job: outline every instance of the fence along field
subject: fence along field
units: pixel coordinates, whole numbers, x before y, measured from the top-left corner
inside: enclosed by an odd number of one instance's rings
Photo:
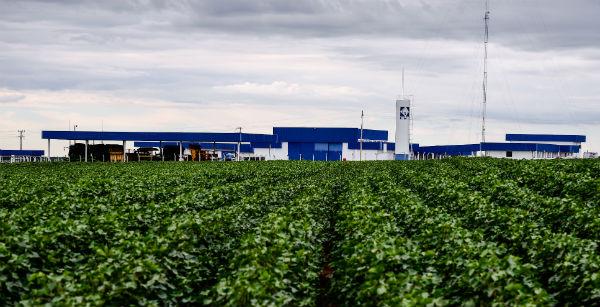
[[[357,305],[600,305],[600,163],[594,160],[522,161],[482,159],[451,159],[440,161],[342,163],[338,162],[283,162],[239,163],[21,164],[0,166],[0,305],[26,304],[97,305],[173,305],[177,304],[230,305],[352,306]]]

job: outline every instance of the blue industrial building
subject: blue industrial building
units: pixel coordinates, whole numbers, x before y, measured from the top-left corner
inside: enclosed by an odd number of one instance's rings
[[[560,158],[575,157],[580,153],[582,143],[586,142],[586,136],[582,135],[564,135],[542,134],[506,134],[506,142],[488,142],[473,144],[428,146],[420,146],[417,144],[413,145],[413,153],[417,159],[425,159],[449,156],[477,156],[483,153],[487,156],[501,158],[529,159],[544,158]]]
[[[203,150],[217,152],[222,157],[231,154],[237,154],[246,159],[275,160],[304,160],[327,161],[352,160],[394,160],[395,143],[388,141],[389,136],[388,131],[382,130],[363,129],[361,137],[361,129],[353,128],[297,127],[273,127],[273,134],[184,132],[110,132],[88,131],[42,131],[42,138],[48,141],[50,151],[50,140],[79,140],[87,144],[91,141],[115,141],[122,142],[123,148],[127,148],[127,142],[133,142],[133,148],[148,147],[162,148],[166,146],[178,146],[182,156],[192,144],[198,146]],[[410,144],[412,159],[428,159],[452,156],[477,156],[485,152],[485,156],[522,159],[576,157],[580,151],[581,145],[587,138],[582,135],[520,134],[506,134],[506,142],[490,142],[471,144],[428,146],[421,146],[417,144]]]
[[[45,159],[43,154],[45,154],[43,150],[0,150],[0,162],[27,162],[40,161]]]
[[[360,150],[361,130],[356,128],[319,128],[297,127],[274,127],[271,141],[251,141],[241,144],[240,153],[248,157],[253,156],[262,157],[266,159],[332,161],[341,160],[348,157],[344,154]],[[393,143],[387,142],[389,132],[382,130],[363,129],[363,155],[367,155],[372,151],[381,151],[394,149]],[[237,143],[209,142],[182,142],[182,149],[187,149],[192,144],[200,146],[203,150],[219,152],[220,156],[237,152]],[[177,142],[162,142],[134,141],[134,147],[154,147],[179,145]]]
[[[0,148],[0,156],[6,156],[4,157],[13,156],[28,156],[39,157],[44,156],[44,151],[42,150],[1,150]]]
[[[360,158],[355,151],[360,151],[361,130],[356,128],[321,128],[299,127],[275,127],[272,134],[277,137],[279,148],[287,148],[287,153],[283,152],[278,155],[280,156],[287,155],[287,160],[314,160],[321,161],[350,160],[359,160]],[[379,130],[363,129],[362,136],[363,157],[373,151],[387,151],[386,146],[388,138],[388,132],[383,130]],[[269,155],[270,151],[265,154]]]
[[[90,141],[112,141],[122,142],[123,148],[127,148],[128,142],[133,142],[133,148],[148,147],[162,148],[174,145],[179,146],[181,155],[185,155],[186,150],[192,145],[200,146],[203,150],[219,152],[220,157],[230,153],[237,153],[239,144],[239,154],[244,158],[260,158],[266,160],[314,160],[318,161],[357,160],[363,159],[368,160],[388,160],[393,158],[394,144],[387,141],[389,132],[382,130],[363,129],[361,138],[361,130],[356,128],[323,128],[301,127],[275,127],[272,134],[228,133],[159,132],[110,132],[88,131],[42,131],[42,138],[48,140],[48,151],[50,151],[51,140],[69,140],[86,142],[86,151]]]

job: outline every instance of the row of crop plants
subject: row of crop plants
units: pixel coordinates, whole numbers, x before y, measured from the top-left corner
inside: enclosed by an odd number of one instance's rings
[[[455,183],[467,185],[470,190],[478,192],[486,197],[491,202],[506,207],[510,207],[527,211],[529,218],[552,229],[554,232],[569,233],[581,238],[592,239],[596,240],[600,239],[600,206],[594,205],[592,200],[588,199],[581,200],[586,196],[582,195],[577,197],[569,196],[550,196],[535,190],[528,186],[522,185],[502,174],[502,168],[492,167],[486,163],[485,167],[474,167],[481,164],[473,163],[467,165],[461,160],[453,160],[446,164],[437,165],[435,173],[441,177],[451,178]],[[595,185],[600,188],[600,179]]]
[[[397,185],[390,174],[370,175],[353,185],[353,190],[339,212],[338,231],[345,234],[335,250],[337,255],[334,265],[336,272],[331,291],[343,305],[435,305],[478,304],[482,302],[505,304],[531,304],[542,305],[554,303],[553,298],[545,291],[535,275],[535,268],[522,262],[520,258],[512,255],[503,245],[487,240],[481,231],[466,229],[459,219],[437,208],[428,207],[410,191]]]
[[[315,180],[302,180],[311,186],[286,207],[282,207],[266,216],[262,224],[252,233],[243,238],[238,251],[229,263],[229,272],[223,275],[215,286],[206,292],[211,296],[203,302],[209,304],[236,306],[249,305],[275,305],[310,306],[315,304],[320,290],[317,286],[317,281],[322,268],[323,246],[327,237],[327,232],[330,225],[327,217],[331,215],[341,188],[340,182],[331,180],[333,173],[324,173]]]
[[[158,174],[118,177],[87,176],[69,181],[62,178],[63,173],[49,174],[54,180],[52,189],[66,192],[47,194],[38,202],[24,195],[27,191],[19,190],[3,194],[0,212],[0,302],[18,302],[36,304],[49,302],[68,304],[127,304],[135,301],[143,303],[158,302],[186,303],[202,301],[209,297],[202,292],[219,282],[218,276],[229,270],[228,262],[244,248],[243,238],[268,224],[270,213],[289,206],[304,196],[304,190],[315,188],[310,176],[321,176],[322,166],[308,170],[285,167],[248,171],[246,175],[237,175],[238,169],[221,172],[219,181],[227,184],[208,184],[207,173],[200,176],[192,172],[180,170],[177,174],[178,185],[173,185],[173,177],[163,177]],[[153,166],[145,166],[147,171],[156,171]],[[307,180],[297,181],[299,175]]]
[[[572,160],[562,161],[558,160],[550,161],[541,160],[535,161],[525,161],[501,160],[468,161],[460,159],[454,159],[442,164],[460,170],[462,176],[487,174],[499,179],[509,180],[515,184],[527,188],[544,196],[567,198],[580,203],[589,205],[596,204],[600,201],[600,163],[594,160]]]
[[[573,233],[565,233],[548,223],[538,215],[530,213],[536,210],[526,210],[490,200],[490,196],[473,190],[454,176],[446,176],[443,170],[432,165],[422,164],[422,169],[415,168],[411,169],[402,166],[393,170],[399,185],[405,185],[421,197],[429,207],[441,209],[459,219],[466,228],[483,232],[485,238],[503,245],[513,255],[519,257],[534,268],[538,279],[555,300],[560,303],[591,304],[600,300],[600,259],[597,240],[580,238]],[[580,225],[585,228],[591,225]],[[589,222],[596,223],[597,219]],[[428,172],[422,172],[427,168]]]
[[[600,303],[600,276],[598,195],[581,189],[598,189],[597,163],[578,161],[519,161],[484,159],[452,159],[443,161],[344,163],[287,162],[261,163],[211,164],[46,165],[23,165],[0,168],[0,304],[128,305],[133,304],[254,305],[327,306],[384,305],[595,305]],[[549,180],[548,189],[537,180]]]

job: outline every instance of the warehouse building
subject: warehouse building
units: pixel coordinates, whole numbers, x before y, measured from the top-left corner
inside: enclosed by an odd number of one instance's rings
[[[383,130],[348,128],[278,127],[274,127],[272,134],[226,133],[157,132],[111,132],[89,131],[42,131],[42,138],[48,140],[48,152],[50,152],[51,140],[70,140],[83,142],[72,145],[72,149],[81,149],[77,155],[70,154],[72,160],[90,161],[141,160],[148,157],[153,160],[148,154],[161,157],[158,160],[188,160],[193,154],[194,148],[198,148],[212,159],[227,160],[232,156],[247,160],[303,160],[326,161],[355,160],[394,160],[394,143],[388,141],[388,132]],[[122,142],[119,152],[113,152],[94,155],[95,148],[102,145],[89,145],[93,141]],[[168,147],[177,147],[177,151],[165,152]],[[132,141],[133,148],[128,148]]]
[[[388,131],[356,128],[306,127],[274,127],[271,134],[239,133],[190,132],[115,132],[93,131],[42,131],[42,138],[48,140],[48,153],[50,153],[51,140],[84,141],[70,146],[69,156],[71,160],[89,161],[100,160],[104,161],[183,160],[201,161],[206,160],[289,160],[334,161],[435,159],[453,156],[484,156],[500,158],[528,159],[570,158],[579,157],[582,143],[586,142],[585,135],[526,134],[507,134],[504,142],[483,142],[475,144],[425,146],[411,143],[411,101],[407,99],[396,99],[395,118],[396,128],[394,142],[389,141]],[[122,145],[90,145],[90,141],[122,142]],[[133,148],[126,147],[133,142]]]
[[[277,142],[270,144],[252,144],[256,156],[264,157],[268,160],[300,160],[333,161],[347,160],[352,161],[361,160],[393,160],[393,143],[388,142],[388,132],[384,130],[363,129],[361,138],[361,129],[355,128],[336,128],[286,127],[276,127],[272,130]],[[361,144],[362,146],[362,159],[361,156]]]
[[[413,145],[413,156],[417,159],[430,159],[451,156],[480,156],[484,155],[489,157],[519,159],[541,159],[564,158],[575,158],[579,157],[582,143],[586,142],[586,136],[582,135],[531,134],[506,134],[505,142],[487,142],[476,144],[448,145],[434,146],[425,146]]]
[[[87,131],[42,131],[42,137],[49,140],[84,140],[73,147],[81,148],[79,156],[70,157],[74,161],[99,160],[105,161],[174,160],[235,160],[239,154],[240,160],[303,160],[326,161],[393,160],[398,158],[396,151],[396,143],[388,141],[389,136],[388,131],[367,129],[316,127],[274,127],[271,134],[224,133],[156,132],[109,132]],[[499,158],[524,159],[578,158],[582,143],[586,142],[586,135],[527,134],[506,134],[506,142],[489,142],[472,144],[425,146],[410,143],[408,159],[435,159],[453,156],[464,156],[471,157],[484,155]],[[102,157],[93,153],[91,141],[117,141],[122,142],[115,153],[111,152]],[[133,146],[128,149],[128,144]]]
[[[7,162],[11,163],[18,162],[28,162],[41,161],[43,160],[44,152],[43,150],[4,150],[0,149],[0,162]]]
[[[394,156],[394,143],[388,142],[388,132],[384,130],[363,129],[361,139],[361,129],[356,128],[302,127],[273,127],[272,142],[249,142],[240,144],[240,157],[245,160],[309,160],[320,161],[361,160],[361,151],[363,160],[392,160]],[[182,142],[183,155],[191,155],[190,147],[196,145],[220,160],[227,159],[238,152],[237,143]],[[157,147],[161,146],[160,142],[139,142],[134,142],[134,147],[139,148]],[[162,146],[179,145],[174,142],[163,142]]]

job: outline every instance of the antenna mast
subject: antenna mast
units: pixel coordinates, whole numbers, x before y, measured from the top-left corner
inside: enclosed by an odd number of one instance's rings
[[[486,118],[487,98],[488,76],[488,69],[487,65],[488,57],[489,28],[490,13],[489,8],[489,0],[485,0],[485,13],[484,20],[485,24],[484,43],[484,61],[483,86],[482,118],[481,142],[485,144],[486,138]],[[485,153],[481,149],[482,145],[480,145],[480,150],[485,157]]]
[[[403,66],[402,71],[402,99],[405,99],[405,71]]]

